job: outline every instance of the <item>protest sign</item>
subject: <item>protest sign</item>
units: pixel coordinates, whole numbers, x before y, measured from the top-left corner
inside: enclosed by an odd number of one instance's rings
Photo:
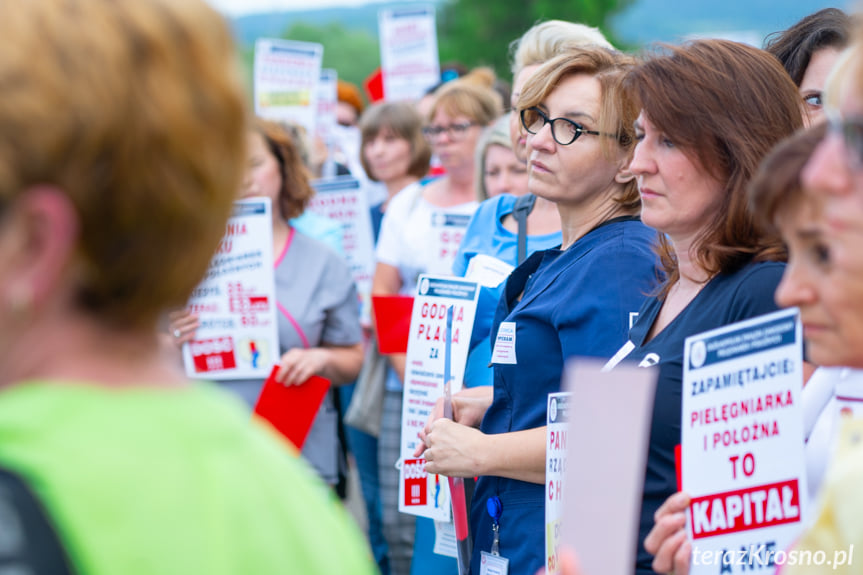
[[[361,299],[361,319],[365,325],[369,325],[371,310],[371,285],[375,267],[374,244],[372,233],[370,212],[366,196],[359,181],[351,177],[341,177],[329,179],[321,179],[311,182],[317,193],[311,200],[307,209],[338,222],[342,227],[342,248]]]
[[[194,340],[182,346],[186,373],[189,377],[221,380],[225,379],[266,378],[279,357],[272,247],[272,223],[270,198],[256,198],[236,202],[224,236],[203,281],[194,290],[188,304],[188,310],[199,315],[200,323]]]
[[[320,79],[323,47],[319,44],[276,39],[261,38],[255,43],[254,70],[254,98],[256,115],[272,120],[295,123],[305,128],[307,135],[312,138],[315,134],[318,105],[318,84]]]
[[[451,389],[454,394],[461,389],[479,292],[477,284],[456,278],[421,275],[419,279],[417,294],[414,301],[407,352],[402,415],[399,502],[399,511],[448,522],[452,515],[447,478],[425,472],[425,460],[412,458],[418,443],[418,434],[424,427],[438,399],[444,396],[444,386],[447,309],[453,307],[453,322],[451,348]]]
[[[603,371],[599,362],[587,359],[575,359],[568,362],[564,375],[564,389],[569,392],[568,401],[549,406],[548,422],[565,417],[569,420],[566,431],[562,432],[555,426],[556,436],[549,433],[548,464],[565,467],[562,493],[558,485],[547,481],[547,509],[561,509],[557,518],[546,516],[546,563],[549,574],[558,572],[556,545],[563,542],[576,551],[585,574],[630,575],[634,567],[645,469],[657,375],[654,368],[639,368],[632,365],[620,365],[612,371]],[[547,480],[556,476],[547,470]]]
[[[562,495],[564,475],[566,467],[566,457],[568,430],[570,393],[566,392],[548,394],[546,437],[546,469],[545,480],[546,486],[545,515],[546,571],[548,575],[557,573],[556,550],[560,540],[560,526],[563,515]]]
[[[693,545],[691,574],[742,573],[757,569],[774,569],[774,553],[787,549],[799,534],[805,515],[806,499],[802,406],[800,400],[802,388],[802,334],[798,310],[790,309],[737,323],[687,338],[685,343],[682,399],[681,476],[683,490],[691,495],[687,529]]]
[[[317,102],[316,135],[326,147],[327,155],[322,168],[323,177],[336,177],[335,155],[334,153],[335,143],[334,129],[337,123],[336,115],[337,97],[337,84],[338,78],[337,71],[333,69],[321,69],[317,92]]]
[[[440,70],[436,32],[434,6],[407,6],[398,8],[379,10],[379,31],[384,93],[384,97],[387,101],[418,100],[432,87],[440,83]]]

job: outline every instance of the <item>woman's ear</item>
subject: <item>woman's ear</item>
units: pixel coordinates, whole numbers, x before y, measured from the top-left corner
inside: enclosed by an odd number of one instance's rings
[[[615,181],[620,184],[626,184],[632,181],[636,177],[629,169],[629,165],[627,161],[627,164],[616,173],[615,177]]]
[[[24,191],[16,200],[14,208],[14,221],[17,238],[13,256],[9,263],[12,267],[9,271],[22,283],[27,285],[34,304],[38,305],[60,286],[68,285],[66,274],[73,260],[78,238],[78,218],[75,208],[66,194],[50,186],[38,186]]]

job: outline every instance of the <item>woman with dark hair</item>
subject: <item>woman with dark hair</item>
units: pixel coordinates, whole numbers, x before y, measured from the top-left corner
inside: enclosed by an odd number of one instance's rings
[[[850,19],[846,13],[836,8],[825,8],[804,18],[786,30],[769,35],[765,40],[764,49],[778,59],[798,87],[804,112],[804,124],[809,125],[823,120],[822,101],[825,81],[840,53],[850,41]]]
[[[764,155],[779,141],[803,125],[796,87],[776,60],[765,52],[742,44],[720,40],[700,40],[665,49],[647,57],[626,76],[625,85],[641,111],[636,124],[637,144],[630,167],[639,184],[643,222],[661,232],[659,246],[665,282],[641,309],[626,344],[609,363],[610,368],[624,359],[659,368],[641,512],[637,573],[651,573],[652,555],[641,544],[653,524],[655,510],[676,491],[674,448],[680,441],[681,403],[684,339],[691,335],[776,310],[773,295],[784,268],[784,252],[778,236],[767,233],[750,211],[745,189]],[[652,564],[658,572],[670,572],[672,565]]]
[[[308,172],[288,133],[278,124],[258,119],[248,134],[248,163],[239,198],[266,197],[272,201],[273,250],[278,329],[281,360],[276,378],[286,385],[300,385],[313,375],[325,377],[335,385],[350,383],[359,374],[363,357],[357,293],[348,266],[340,256],[325,245],[295,230],[288,221],[302,214],[314,192],[309,182]],[[303,447],[302,454],[329,485],[339,486],[341,495],[345,474],[344,452],[337,434],[337,411],[332,391],[325,398]],[[177,347],[193,340],[199,324],[198,316],[184,311],[173,313],[170,329]],[[253,408],[263,385],[263,380],[227,380],[219,383],[242,399]]]

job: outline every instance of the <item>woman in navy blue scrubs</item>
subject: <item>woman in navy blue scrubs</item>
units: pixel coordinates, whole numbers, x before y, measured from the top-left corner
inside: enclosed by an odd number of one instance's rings
[[[499,518],[500,555],[509,560],[509,574],[533,573],[544,564],[545,429],[547,393],[559,391],[564,360],[574,356],[608,357],[626,341],[631,318],[655,285],[656,258],[651,248],[657,235],[640,222],[637,187],[627,168],[633,141],[632,125],[636,110],[621,97],[620,82],[632,58],[616,52],[597,48],[570,52],[547,62],[530,78],[517,103],[527,138],[530,192],[557,204],[562,224],[562,246],[534,253],[508,278],[491,333],[497,334],[492,360],[494,371],[494,395],[479,430],[441,418],[429,425],[423,438],[428,472],[471,478],[479,474],[470,519],[474,547],[471,573],[479,574],[481,553],[491,551],[494,523],[486,511],[488,499],[499,498],[502,511]]]
[[[785,255],[779,237],[767,233],[752,216],[745,191],[762,158],[776,143],[802,126],[801,109],[795,84],[771,55],[743,44],[719,40],[701,40],[674,47],[648,57],[627,75],[625,88],[642,110],[636,122],[637,143],[630,168],[639,183],[643,222],[663,233],[660,249],[666,280],[659,292],[645,303],[630,334],[630,340],[610,362],[633,361],[643,366],[659,365],[659,371],[643,494],[636,573],[670,572],[676,566],[665,552],[654,562],[652,553],[659,551],[657,532],[645,541],[659,506],[676,491],[674,448],[680,441],[682,367],[685,337],[776,310],[773,294],[783,272]],[[661,542],[681,546],[683,524],[663,526],[662,532],[671,527],[675,536]]]

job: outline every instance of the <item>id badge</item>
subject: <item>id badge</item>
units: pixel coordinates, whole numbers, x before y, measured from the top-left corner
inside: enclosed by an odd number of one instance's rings
[[[492,354],[491,364],[517,364],[516,351],[516,322],[501,322],[499,326]]]
[[[505,557],[498,555],[493,555],[485,551],[481,551],[480,571],[480,575],[508,575],[508,566],[509,560]]]

